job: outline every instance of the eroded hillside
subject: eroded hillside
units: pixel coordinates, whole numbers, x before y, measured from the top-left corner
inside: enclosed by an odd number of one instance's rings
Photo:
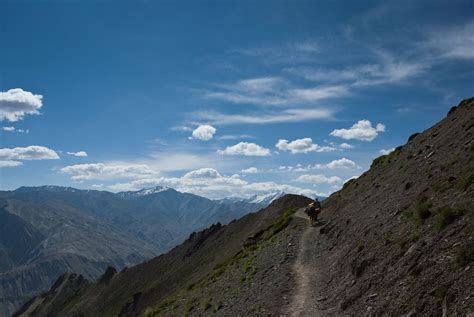
[[[470,99],[453,108],[444,120],[422,133],[411,136],[406,144],[375,160],[370,170],[345,184],[344,188],[324,201],[320,222],[312,228],[300,209],[310,201],[303,197],[287,195],[265,209],[224,226],[217,225],[191,236],[186,242],[164,255],[116,274],[110,269],[98,283],[77,282],[78,277],[64,278],[47,294],[33,300],[22,309],[23,315],[84,316],[100,316],[253,315],[288,315],[327,316],[356,315],[461,316],[474,311],[474,185],[474,99]]]

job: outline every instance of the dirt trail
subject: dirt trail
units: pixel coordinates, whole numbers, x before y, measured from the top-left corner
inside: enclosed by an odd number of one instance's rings
[[[324,277],[319,268],[325,261],[320,257],[321,251],[327,247],[327,243],[324,238],[319,232],[320,227],[325,222],[320,222],[314,227],[309,225],[309,220],[302,207],[295,214],[295,216],[303,219],[308,222],[308,225],[301,238],[297,258],[292,270],[296,283],[296,288],[292,296],[290,303],[285,311],[285,315],[290,316],[327,316],[328,312],[326,307],[324,307],[324,302],[326,298],[322,293],[323,288],[321,284],[324,282]]]

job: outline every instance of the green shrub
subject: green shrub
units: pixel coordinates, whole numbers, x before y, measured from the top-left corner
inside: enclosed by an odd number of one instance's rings
[[[470,185],[474,182],[474,174],[472,173],[470,174],[467,173],[463,174],[459,180],[459,187],[463,190],[464,190],[468,189]]]
[[[442,231],[445,227],[452,223],[458,218],[462,216],[465,212],[465,210],[464,209],[456,208],[452,208],[448,206],[443,207],[438,209],[436,218],[435,227],[438,231]]]
[[[424,199],[421,199],[418,203],[415,212],[415,222],[420,225],[422,224],[424,220],[428,218],[431,214],[430,208],[432,207],[432,203]]]
[[[419,240],[420,239],[420,235],[421,235],[419,231],[417,230],[413,232],[412,233],[409,238],[410,241],[415,242]]]
[[[284,213],[279,219],[276,223],[273,224],[273,235],[281,231],[287,227],[291,220],[291,216],[297,211],[294,209],[288,209],[288,210],[284,212]]]
[[[447,288],[444,286],[440,286],[442,287],[438,287],[433,293],[434,296],[438,298],[443,298],[445,297],[447,292]]]
[[[463,246],[459,248],[456,254],[456,263],[461,267],[465,266],[471,262],[474,261],[474,243],[470,243],[470,244]]]
[[[212,307],[212,300],[213,299],[209,298],[208,299],[207,298],[203,304],[203,308],[205,312],[206,311]]]

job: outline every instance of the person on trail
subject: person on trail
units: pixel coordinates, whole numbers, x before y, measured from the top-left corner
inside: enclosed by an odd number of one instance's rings
[[[306,209],[306,212],[307,214],[310,218],[310,222],[313,227],[317,220],[317,218],[318,216],[321,211],[321,205],[317,197],[313,202],[310,203]]]

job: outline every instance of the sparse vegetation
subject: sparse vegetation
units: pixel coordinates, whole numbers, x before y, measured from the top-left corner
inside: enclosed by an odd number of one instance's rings
[[[445,297],[447,292],[447,288],[445,286],[441,286],[439,287],[433,292],[433,296],[437,297],[438,298],[443,298]]]
[[[470,243],[466,245],[459,248],[456,253],[456,263],[461,267],[465,266],[470,263],[474,261],[474,243]]]
[[[212,298],[209,298],[205,300],[203,304],[203,310],[206,311],[212,307]]]
[[[458,184],[460,189],[465,190],[467,190],[474,181],[474,173],[464,173],[460,178]]]
[[[446,207],[439,208],[437,212],[435,226],[438,232],[442,231],[445,227],[452,223],[458,218],[462,216],[465,212],[465,210],[460,208],[453,208],[448,206],[444,206]]]
[[[416,207],[414,211],[408,211],[402,214],[402,216],[406,219],[412,219],[417,227],[422,225],[425,219],[429,218],[431,214],[431,211],[432,203],[425,198],[422,197],[422,198],[418,200]]]
[[[284,212],[284,213],[279,219],[278,221],[273,224],[273,235],[281,231],[287,227],[291,220],[291,216],[297,211],[294,209],[289,209]]]

